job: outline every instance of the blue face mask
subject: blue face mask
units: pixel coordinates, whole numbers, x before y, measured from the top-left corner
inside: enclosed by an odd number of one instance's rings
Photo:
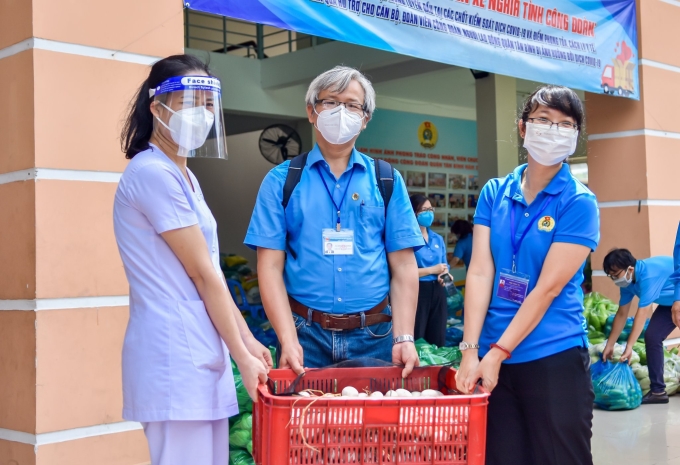
[[[419,225],[425,227],[429,227],[432,225],[434,218],[434,212],[430,211],[425,211],[417,215],[417,220]]]

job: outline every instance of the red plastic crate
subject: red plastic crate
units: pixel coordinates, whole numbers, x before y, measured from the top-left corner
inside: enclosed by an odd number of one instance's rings
[[[267,386],[259,386],[259,399],[254,408],[253,419],[253,446],[256,465],[271,465],[392,464],[483,465],[485,461],[486,425],[488,393],[484,391],[474,395],[453,395],[435,398],[348,398],[344,397],[315,399],[296,396],[273,396]],[[401,368],[350,368],[315,370],[307,372],[297,390],[312,389],[338,394],[346,386],[352,386],[361,392],[365,389],[384,392],[393,389],[403,388],[412,391],[437,388],[440,367],[419,368],[407,379],[401,379]],[[276,392],[282,392],[294,382],[297,376],[290,370],[271,370],[269,377],[274,383]],[[455,370],[449,370],[445,377],[448,389],[455,389]]]

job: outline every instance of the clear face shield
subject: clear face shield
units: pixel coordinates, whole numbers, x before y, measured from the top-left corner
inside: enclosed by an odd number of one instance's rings
[[[186,157],[218,158],[227,159],[227,152],[221,101],[221,88],[219,79],[209,76],[176,76],[168,79],[155,88],[150,90],[150,97],[154,98],[156,114],[154,121],[154,131],[160,137],[174,142],[179,147],[176,155]]]

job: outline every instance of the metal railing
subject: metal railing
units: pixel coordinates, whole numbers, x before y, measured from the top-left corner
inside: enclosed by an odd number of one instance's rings
[[[204,50],[212,52],[236,54],[251,58],[262,59],[277,55],[315,46],[330,40],[307,35],[273,27],[185,9],[184,21],[185,31],[185,47]]]

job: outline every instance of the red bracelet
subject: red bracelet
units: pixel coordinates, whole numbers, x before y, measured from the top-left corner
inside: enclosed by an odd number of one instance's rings
[[[507,349],[500,345],[496,343],[493,343],[489,346],[493,349],[494,348],[496,348],[505,353],[507,357],[507,359],[510,359],[511,357],[511,352]]]

